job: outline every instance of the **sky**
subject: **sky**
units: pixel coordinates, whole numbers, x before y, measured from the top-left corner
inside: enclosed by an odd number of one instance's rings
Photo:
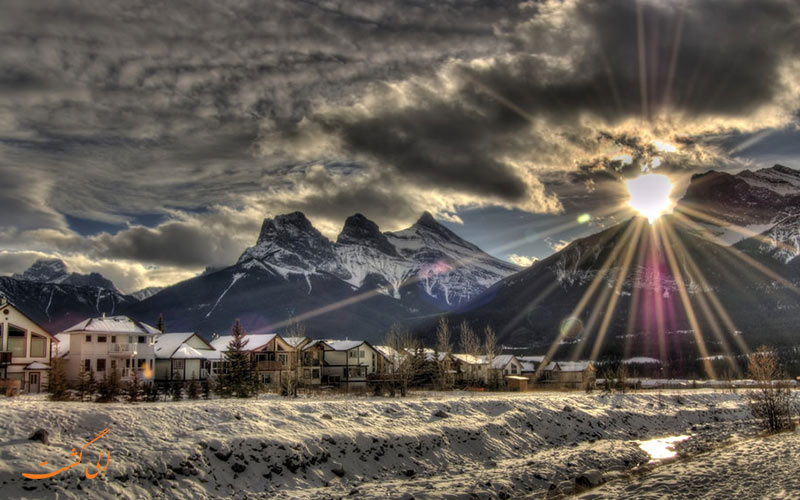
[[[627,197],[624,180],[652,171],[670,176],[681,190],[692,174],[712,169],[736,171],[780,164],[800,169],[800,4],[794,0],[581,0],[508,2],[486,0],[274,1],[0,0],[0,274],[20,273],[39,257],[59,257],[75,272],[101,272],[125,292],[185,280],[206,268],[232,264],[255,241],[263,218],[300,209],[327,236],[334,240],[346,217],[359,211],[388,231],[410,226],[425,209],[456,232],[498,257],[525,265],[552,253],[571,240],[623,220],[631,213],[615,209]],[[588,222],[574,223],[581,214],[590,214]]]

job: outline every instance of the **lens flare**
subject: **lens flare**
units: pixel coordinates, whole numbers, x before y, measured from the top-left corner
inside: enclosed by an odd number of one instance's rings
[[[629,205],[638,213],[648,218],[651,224],[659,217],[663,214],[671,211],[673,206],[670,196],[673,187],[671,182],[666,176],[657,174],[648,174],[627,181],[626,183],[630,194]]]

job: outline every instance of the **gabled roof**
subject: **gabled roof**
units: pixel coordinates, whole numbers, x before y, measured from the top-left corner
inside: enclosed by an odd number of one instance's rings
[[[283,337],[284,340],[290,345],[296,348],[305,342],[309,342],[312,340],[307,337]]]
[[[534,362],[526,361],[521,361],[522,368],[522,372],[535,372],[535,364]]]
[[[159,330],[145,323],[140,322],[124,315],[104,317],[86,319],[63,331],[62,333],[89,332],[126,334],[143,335],[149,335],[162,334]]]
[[[544,361],[545,356],[544,355],[540,355],[538,356],[517,356],[517,359],[521,362],[525,362],[540,363]]]
[[[334,350],[339,351],[348,351],[352,349],[356,348],[367,342],[362,340],[361,341],[355,340],[352,341],[348,340],[329,340],[324,342]]]
[[[33,362],[26,366],[25,366],[24,370],[49,370],[50,366],[46,364],[36,361],[38,362]]]
[[[505,368],[508,364],[517,359],[515,355],[507,354],[501,354],[494,357],[492,361],[491,368],[494,369],[501,369]],[[487,356],[480,356],[481,362],[483,364],[487,363]]]
[[[182,344],[173,354],[171,357],[173,359],[204,359],[204,354],[200,351],[186,344]]]
[[[56,355],[62,357],[66,356],[69,352],[70,348],[70,341],[71,337],[70,334],[60,333],[55,336],[57,342],[57,350]]]
[[[14,304],[9,301],[5,296],[0,296],[0,308],[11,307],[35,325],[36,325],[41,332],[49,337],[54,341],[59,342],[58,338],[48,330],[34,320]]]
[[[584,371],[588,368],[594,368],[593,363],[589,361],[579,361],[569,362],[559,361],[557,363],[561,371],[568,372],[580,372]]]
[[[307,350],[313,347],[318,346],[322,346],[323,349],[327,348],[329,350],[333,350],[333,348],[329,345],[328,345],[326,341],[320,340],[313,340],[301,348],[303,349],[301,350]]]
[[[481,357],[468,354],[460,354],[458,353],[453,355],[454,358],[462,362],[473,365],[478,365],[486,363],[485,359],[481,359]]]
[[[159,335],[155,338],[155,350],[156,358],[163,359],[175,358],[176,352],[181,349],[188,340],[195,336],[208,346],[208,350],[213,350],[213,347],[201,337],[192,332],[183,332],[179,333],[167,333]]]
[[[248,342],[245,346],[245,350],[250,351],[256,350],[266,345],[279,335],[272,333],[274,334],[246,334],[244,338]],[[232,334],[225,336],[221,336],[211,342],[211,346],[215,349],[223,352],[228,350],[228,345],[233,338]]]

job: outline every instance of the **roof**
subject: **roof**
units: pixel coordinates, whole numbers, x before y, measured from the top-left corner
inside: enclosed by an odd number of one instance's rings
[[[244,337],[247,342],[244,350],[252,351],[264,346],[277,337],[277,334],[271,333],[273,334],[246,334]],[[229,344],[233,338],[232,334],[225,336],[221,336],[211,342],[211,346],[218,351],[227,351]]]
[[[28,370],[49,370],[50,366],[46,364],[39,362],[32,362],[23,369]]]
[[[41,332],[48,336],[57,342],[59,342],[58,338],[40,324],[34,320],[13,303],[8,300],[6,296],[0,294],[0,307],[11,307],[24,316],[35,325],[36,325]]]
[[[294,347],[296,347],[306,341],[310,341],[311,340],[307,337],[282,337],[287,343]]]
[[[515,355],[507,354],[502,354],[494,357],[492,361],[491,368],[496,369],[502,369],[504,368],[515,359],[517,359]],[[480,356],[481,360],[481,363],[486,363],[487,356]]]
[[[527,381],[529,380],[528,377],[516,375],[507,375],[505,378],[508,380],[523,380]]]
[[[482,360],[480,356],[476,356],[468,354],[463,354],[457,353],[452,355],[454,358],[462,362],[469,364],[484,364],[486,359]]]
[[[535,372],[535,364],[534,362],[526,361],[521,361],[522,368],[522,372]]]
[[[348,351],[355,348],[360,346],[366,342],[362,340],[352,340],[354,341],[346,340],[330,340],[324,342],[334,350],[339,351]]]
[[[173,359],[200,359],[204,358],[204,354],[200,351],[186,344],[182,344],[174,353],[171,357]]]
[[[545,356],[541,355],[539,356],[517,356],[517,359],[521,362],[525,362],[540,363],[544,361]]]
[[[624,364],[661,364],[661,361],[659,359],[648,357],[634,357],[624,360]]]
[[[155,353],[157,358],[167,359],[185,342],[195,333],[189,332],[184,332],[182,333],[167,333],[159,335],[155,338]]]
[[[321,340],[313,340],[301,348],[303,349],[301,350],[306,350],[321,344],[324,350],[325,347],[330,348],[331,348],[325,341]]]
[[[591,366],[593,368],[593,364],[589,361],[579,361],[569,362],[559,361],[557,363],[561,371],[568,372],[580,372],[584,371]]]
[[[127,316],[116,316],[92,318],[84,320],[65,330],[61,333],[90,332],[113,333],[123,333],[141,335],[147,335],[162,334],[159,330],[151,326],[133,319]]]
[[[66,356],[69,353],[71,336],[68,334],[60,333],[55,336],[58,341],[57,346],[57,351],[56,355],[62,357]]]

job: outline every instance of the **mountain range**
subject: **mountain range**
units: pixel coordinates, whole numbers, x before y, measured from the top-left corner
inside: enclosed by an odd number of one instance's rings
[[[524,269],[489,255],[440,224],[427,212],[407,230],[382,233],[377,225],[359,213],[348,218],[334,242],[324,237],[300,211],[265,219],[256,242],[230,267],[208,269],[195,278],[161,289],[148,289],[125,296],[102,276],[70,274],[59,261],[39,261],[23,274],[0,278],[0,290],[37,320],[56,331],[87,316],[117,312],[152,322],[162,313],[170,331],[192,330],[205,335],[227,332],[235,318],[240,318],[248,332],[283,331],[291,320],[303,321],[310,336],[363,338],[377,343],[392,323],[400,322],[416,330],[430,342],[438,316],[446,313],[452,325],[465,320],[479,330],[492,323],[504,345],[524,347],[539,352],[558,340],[564,319],[580,320],[582,341],[559,348],[564,356],[585,355],[597,339],[611,297],[615,303],[601,347],[604,353],[642,354],[657,357],[679,345],[682,355],[715,354],[742,344],[796,342],[792,329],[798,316],[800,264],[800,172],[778,165],[771,168],[733,174],[713,171],[694,176],[674,215],[663,216],[672,233],[667,239],[644,221],[632,219],[577,241]],[[636,243],[626,239],[636,225],[644,227]],[[702,332],[703,350],[692,332],[696,327]],[[583,309],[575,308],[589,291],[591,298]],[[652,311],[660,311],[666,321],[656,321]],[[678,283],[686,284],[683,297]],[[688,320],[693,310],[697,321]]]

